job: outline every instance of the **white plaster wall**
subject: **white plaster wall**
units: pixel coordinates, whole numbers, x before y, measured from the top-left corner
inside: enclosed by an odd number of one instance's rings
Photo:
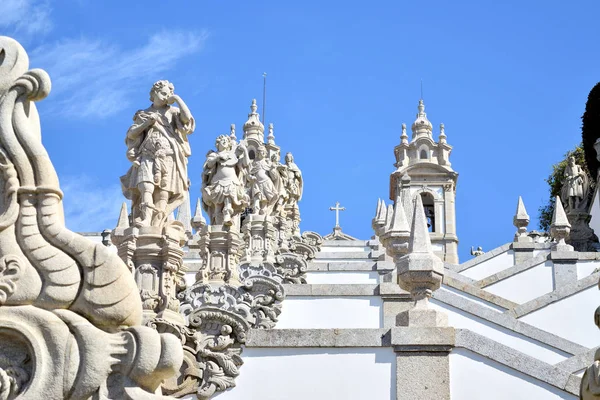
[[[463,348],[457,348],[450,353],[450,384],[452,400],[472,400],[476,399],[497,400],[530,400],[537,399],[550,400],[561,399],[576,400],[577,397],[522,373]]]
[[[487,291],[514,302],[521,304],[534,299],[542,295],[553,291],[553,270],[551,261],[547,261],[534,267],[484,288]]]
[[[597,268],[600,268],[600,260],[582,260],[577,262],[577,279],[581,279],[592,274]],[[600,219],[600,214],[599,217]]]
[[[440,243],[432,243],[432,249],[435,253],[435,251],[443,252],[444,250],[444,245]]]
[[[587,347],[597,347],[600,343],[600,330],[594,325],[594,314],[595,310],[600,304],[600,293],[597,286],[594,286],[580,292],[555,303],[549,305],[539,310],[524,316],[520,320]]]
[[[355,258],[320,258],[309,261],[312,263],[327,263],[331,262],[348,263],[360,263],[369,262],[373,261],[365,254],[365,258],[359,258],[353,259]]]
[[[533,252],[533,256],[534,258],[540,255],[546,255],[550,254],[550,249],[543,249],[541,250],[534,250]]]
[[[548,363],[553,364],[565,360],[568,355],[553,348],[542,344],[527,337],[495,324],[456,308],[432,299],[432,303],[433,307],[444,310],[448,313],[449,325],[461,329],[467,329],[526,354]]]
[[[589,225],[593,229],[597,235],[600,235],[600,188],[597,188],[595,192],[594,196],[590,210],[591,219]]]
[[[338,246],[322,246],[321,248],[321,252],[362,252],[366,253],[365,258],[371,250],[369,247],[363,246],[350,246],[346,247]]]
[[[465,299],[479,304],[485,307],[494,311],[501,312],[507,311],[505,310],[507,309],[486,301],[480,298],[461,291],[457,289],[448,286],[442,285],[441,290],[450,292]]]
[[[378,296],[370,296],[316,297],[300,297],[287,297],[283,303],[283,307],[276,328],[281,329],[294,328],[298,329],[337,328],[382,328],[382,299]]]
[[[377,284],[379,276],[377,271],[328,271],[326,272],[310,272],[306,273],[307,284]]]
[[[189,287],[193,285],[196,281],[196,272],[189,272],[185,273],[184,277],[187,287]]]
[[[472,279],[479,280],[494,274],[510,267],[514,266],[514,251],[510,250],[499,254],[498,255],[480,263],[460,273],[461,274]]]
[[[216,397],[220,400],[341,400],[362,400],[369,399],[378,400],[395,399],[396,376],[395,371],[396,357],[392,348],[247,348],[242,353],[244,364],[236,381],[236,387]]]

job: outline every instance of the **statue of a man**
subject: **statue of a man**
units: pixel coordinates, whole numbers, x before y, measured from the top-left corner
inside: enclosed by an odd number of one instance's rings
[[[297,203],[301,200],[302,196],[303,188],[303,180],[301,172],[299,168],[295,163],[292,153],[288,152],[285,157],[285,161],[287,169],[287,178],[286,180],[289,198],[287,203],[297,207]]]
[[[250,185],[250,196],[254,214],[269,215],[278,201],[280,184],[280,175],[272,161],[267,158],[267,150],[264,146],[258,147],[256,158],[252,163],[250,167],[250,174],[248,178]]]
[[[249,161],[247,148],[243,140],[235,148],[230,137],[226,135],[219,135],[216,140],[217,151],[209,152],[203,168],[202,179],[202,201],[210,219],[210,224],[221,224],[229,226],[233,224],[233,216],[242,212],[248,204],[248,197],[246,193],[244,183]]]
[[[574,157],[569,157],[568,164],[565,169],[564,177],[565,177],[561,193],[561,197],[564,199],[568,199],[567,207],[568,211],[580,210],[585,208],[588,189],[588,181],[586,173],[580,166],[576,164]]]
[[[187,136],[195,130],[195,122],[187,106],[179,96],[174,94],[174,85],[165,80],[155,82],[150,92],[151,106],[135,113],[133,123],[127,132],[126,143],[128,148],[127,155],[132,164],[127,174],[121,177],[122,188],[125,197],[131,200],[134,226],[164,226],[169,215],[182,203],[189,188],[187,169],[187,158],[191,153]],[[180,108],[171,105],[176,102]]]

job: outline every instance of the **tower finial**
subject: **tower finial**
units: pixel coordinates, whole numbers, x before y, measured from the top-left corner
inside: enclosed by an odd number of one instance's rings
[[[245,139],[252,135],[257,135],[259,142],[263,142],[264,138],[264,126],[259,117],[260,117],[257,111],[257,104],[256,99],[253,99],[250,107],[251,111],[248,115],[248,119],[243,126],[244,134]]]
[[[416,119],[412,125],[413,139],[420,134],[425,134],[431,136],[432,132],[432,126],[431,122],[427,119],[427,115],[425,112],[425,107],[423,99],[419,99],[418,112],[416,116]]]
[[[401,143],[403,143],[407,144],[408,142],[408,137],[406,131],[406,124],[404,123],[402,123],[401,128],[402,126],[402,131],[400,139],[401,139]]]
[[[445,132],[445,128],[444,123],[440,123],[440,127],[439,142],[442,143],[446,143],[447,136],[446,136]]]
[[[273,123],[270,123],[268,127],[268,131],[267,142],[270,144],[275,144],[274,127]]]
[[[235,124],[231,124],[230,127],[230,138],[233,142],[237,142],[237,139],[235,131]]]

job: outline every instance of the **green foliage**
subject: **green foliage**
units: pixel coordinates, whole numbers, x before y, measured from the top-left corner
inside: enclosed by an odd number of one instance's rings
[[[560,195],[564,180],[565,169],[568,163],[568,158],[572,156],[575,157],[576,163],[582,167],[590,178],[590,174],[587,167],[585,154],[582,143],[573,150],[566,153],[563,160],[557,163],[552,166],[552,172],[545,181],[548,183],[549,187],[550,196],[547,204],[539,208],[539,226],[541,230],[549,232],[555,204],[555,198]],[[591,185],[593,185],[593,181],[590,181]],[[560,199],[564,202],[566,199]]]
[[[597,177],[596,174],[600,165],[596,157],[596,152],[594,148],[594,144],[597,139],[600,138],[600,82],[593,87],[588,96],[585,111],[582,117],[582,144],[585,155],[586,163],[592,173],[590,174],[591,182],[596,182]]]

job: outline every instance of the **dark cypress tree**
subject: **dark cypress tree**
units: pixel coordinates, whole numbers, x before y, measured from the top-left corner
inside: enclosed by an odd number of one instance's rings
[[[588,96],[585,111],[582,117],[582,143],[586,162],[591,179],[595,182],[597,178],[597,172],[600,165],[596,157],[596,152],[594,148],[594,144],[597,139],[600,138],[600,82],[593,87]]]

